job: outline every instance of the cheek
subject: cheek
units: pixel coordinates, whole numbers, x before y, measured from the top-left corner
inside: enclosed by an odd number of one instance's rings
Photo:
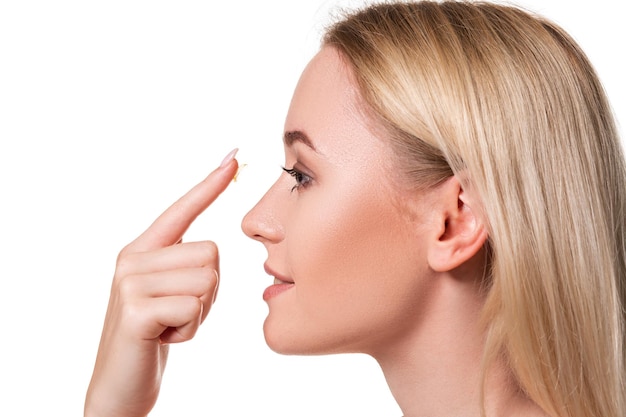
[[[295,212],[290,222],[288,252],[289,262],[293,269],[294,277],[312,292],[332,289],[336,291],[354,285],[354,274],[367,268],[367,258],[375,252],[375,246],[385,240],[381,234],[380,221],[372,202],[362,198],[350,198],[351,196],[338,191],[330,194],[335,197],[323,199],[316,195],[309,200],[304,199],[310,196],[303,195],[302,209]],[[376,237],[377,244],[372,237]]]
[[[316,197],[316,205],[309,210],[298,212],[292,220],[289,237],[288,256],[296,282],[295,302],[301,319],[309,326],[322,326],[330,337],[333,328],[347,339],[351,333],[356,337],[362,337],[362,333],[384,328],[413,314],[423,288],[419,275],[424,267],[422,251],[407,223],[391,204],[384,202],[378,193],[351,195],[345,193],[329,202]]]

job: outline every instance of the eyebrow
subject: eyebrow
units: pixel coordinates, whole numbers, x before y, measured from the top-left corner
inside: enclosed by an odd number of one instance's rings
[[[312,150],[317,152],[315,147],[307,135],[302,131],[297,130],[295,131],[289,131],[285,132],[283,136],[283,140],[286,146],[291,146],[295,142],[300,142],[312,149]]]

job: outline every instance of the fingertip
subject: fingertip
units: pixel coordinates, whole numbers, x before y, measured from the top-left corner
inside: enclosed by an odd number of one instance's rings
[[[239,169],[239,165],[237,160],[235,157],[238,151],[238,147],[228,154],[220,164],[218,168],[213,171],[206,179],[208,179],[214,174],[220,175],[224,181],[228,178],[228,182],[232,181],[237,175]]]
[[[237,148],[235,148],[227,154],[220,164],[220,168],[223,168],[227,166],[231,163],[231,161],[235,160],[235,157],[239,149]]]

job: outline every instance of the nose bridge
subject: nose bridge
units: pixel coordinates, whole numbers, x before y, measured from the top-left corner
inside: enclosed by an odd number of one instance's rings
[[[284,227],[283,223],[285,206],[281,203],[279,195],[280,187],[277,187],[278,181],[272,185],[272,186],[259,201],[244,217],[242,221],[242,230],[250,238],[263,242],[270,242],[275,243],[281,241],[284,236]],[[282,201],[282,203],[287,203],[287,201]]]

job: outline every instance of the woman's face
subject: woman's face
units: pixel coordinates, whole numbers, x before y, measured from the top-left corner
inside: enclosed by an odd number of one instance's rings
[[[270,286],[263,295],[270,308],[263,330],[269,346],[277,352],[292,354],[309,354],[351,352],[375,353],[417,327],[428,300],[430,271],[426,262],[424,237],[432,233],[428,218],[429,195],[418,196],[403,189],[394,170],[394,158],[388,144],[368,129],[371,123],[360,109],[358,93],[350,71],[335,49],[326,46],[313,59],[304,71],[295,91],[285,124],[285,167],[291,171],[283,173],[262,199],[244,218],[242,228],[248,236],[263,243],[268,253],[265,269],[277,285]]]

